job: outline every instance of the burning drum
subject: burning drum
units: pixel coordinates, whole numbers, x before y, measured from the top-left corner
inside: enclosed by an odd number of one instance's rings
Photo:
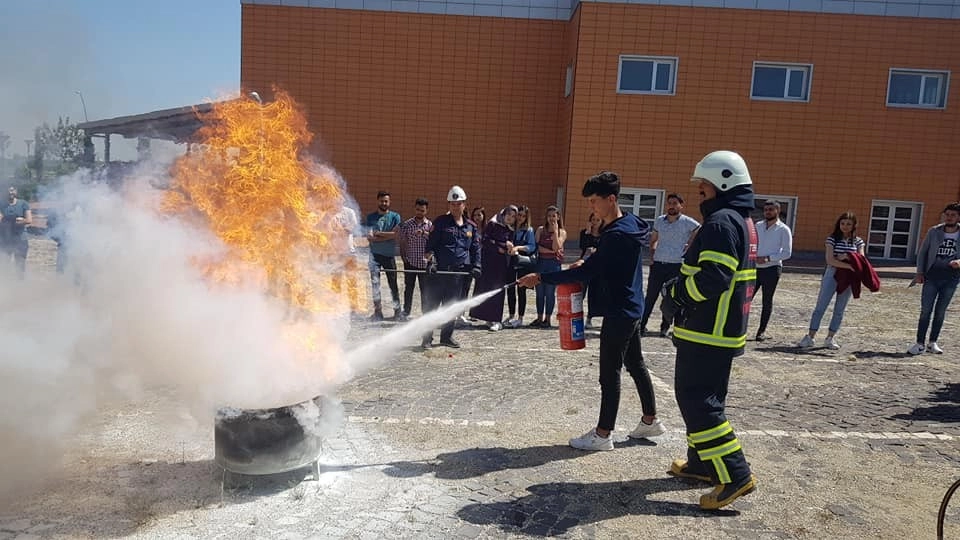
[[[316,463],[321,453],[320,420],[321,396],[299,404],[277,408],[252,410],[222,409],[218,412],[215,422],[215,461],[224,469],[234,473],[250,475],[262,475],[282,473],[302,468]]]

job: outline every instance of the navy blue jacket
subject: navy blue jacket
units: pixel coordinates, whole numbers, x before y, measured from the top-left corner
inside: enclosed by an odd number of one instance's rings
[[[439,270],[468,270],[472,268],[481,268],[481,257],[479,237],[479,231],[475,223],[467,218],[463,217],[463,225],[458,225],[450,214],[445,214],[433,220],[434,228],[429,235],[425,252],[433,254]]]
[[[541,274],[541,281],[550,284],[577,282],[589,282],[591,286],[600,286],[602,304],[605,317],[631,319],[641,319],[644,311],[643,262],[643,248],[648,244],[650,228],[646,222],[632,214],[625,214],[602,228],[597,251],[577,268],[556,272]]]

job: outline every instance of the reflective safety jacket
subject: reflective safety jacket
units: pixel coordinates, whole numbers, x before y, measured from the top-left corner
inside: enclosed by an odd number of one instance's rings
[[[753,208],[753,194],[747,185],[746,190],[736,193],[728,193],[704,202],[700,207],[705,221],[687,249],[681,268],[681,276],[669,292],[682,312],[674,331],[675,339],[732,350],[735,356],[742,354],[746,342],[747,322],[756,279],[755,265],[758,240],[755,227],[747,213],[747,208]]]

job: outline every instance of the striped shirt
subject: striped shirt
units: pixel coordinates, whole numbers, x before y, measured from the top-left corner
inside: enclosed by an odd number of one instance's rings
[[[398,235],[401,247],[401,256],[405,267],[420,269],[426,268],[426,263],[424,259],[425,250],[430,232],[433,230],[433,224],[430,219],[424,218],[422,222],[413,217],[408,219],[401,224],[398,229]]]
[[[846,253],[854,253],[865,247],[864,241],[859,237],[855,237],[852,239],[846,238],[836,241],[832,235],[827,237],[825,245],[832,246],[835,256]]]

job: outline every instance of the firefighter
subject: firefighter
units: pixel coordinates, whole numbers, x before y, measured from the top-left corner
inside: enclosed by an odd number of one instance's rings
[[[713,483],[715,490],[700,497],[700,506],[705,509],[718,509],[755,490],[756,480],[745,458],[741,445],[725,415],[725,404],[732,361],[744,351],[750,302],[755,284],[756,232],[748,213],[754,208],[754,195],[751,178],[744,160],[739,154],[729,151],[716,151],[707,155],[697,164],[691,181],[699,186],[703,224],[684,255],[680,277],[665,284],[661,309],[675,322],[674,343],[676,347],[675,392],[679,408],[686,425],[688,449],[687,458],[673,461],[669,472],[673,475]]]
[[[462,291],[463,276],[468,274],[476,280],[481,274],[481,256],[478,226],[464,214],[467,197],[465,191],[459,186],[455,185],[449,190],[447,198],[449,212],[433,220],[434,227],[428,238],[424,256],[427,263],[428,281],[428,306],[424,307],[424,312],[454,303],[464,299]],[[452,319],[443,325],[440,332],[440,345],[453,348],[460,348],[460,343],[453,338],[454,323]],[[423,335],[421,345],[424,350],[433,347],[433,329]],[[436,274],[443,270],[446,274]]]

